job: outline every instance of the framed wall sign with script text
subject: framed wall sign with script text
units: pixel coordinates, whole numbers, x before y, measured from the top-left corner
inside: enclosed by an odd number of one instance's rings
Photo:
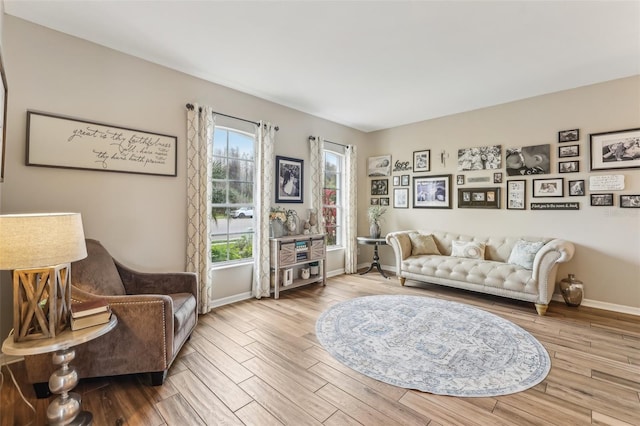
[[[171,176],[177,176],[177,137],[120,127],[112,125],[27,110],[27,165],[118,172]]]

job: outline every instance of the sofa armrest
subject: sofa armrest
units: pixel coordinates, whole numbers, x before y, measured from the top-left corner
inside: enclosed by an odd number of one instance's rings
[[[539,289],[539,298],[538,303],[548,304],[552,298],[555,288],[555,282],[558,264],[567,262],[571,260],[574,254],[575,250],[573,243],[560,239],[553,239],[544,245],[537,253],[533,263],[532,278],[538,281]]]
[[[160,294],[191,293],[198,301],[198,286],[196,274],[192,272],[173,272],[149,273],[136,271],[114,260],[124,287],[127,294]]]
[[[410,240],[409,233],[418,231],[398,231],[387,234],[385,239],[388,245],[389,245],[394,249],[396,268],[396,274],[399,278],[401,275],[401,271],[402,261],[411,255],[412,249],[411,238]]]

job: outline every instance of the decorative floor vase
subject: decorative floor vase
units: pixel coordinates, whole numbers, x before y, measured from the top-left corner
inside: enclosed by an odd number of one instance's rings
[[[567,305],[575,307],[580,306],[583,297],[583,293],[584,289],[582,281],[576,279],[574,274],[569,274],[567,278],[562,279],[560,282],[560,287],[561,293]]]

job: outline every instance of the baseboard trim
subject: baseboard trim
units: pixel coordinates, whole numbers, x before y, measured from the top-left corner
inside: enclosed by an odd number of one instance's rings
[[[225,297],[226,298],[214,299],[211,303],[211,307],[214,308],[220,307],[226,305],[245,300],[252,298],[252,292],[244,292],[236,295]]]
[[[583,299],[581,305],[587,307],[605,310],[615,312],[634,315],[640,316],[640,308],[637,308],[624,305],[615,304],[589,299]],[[558,294],[554,294],[552,300],[564,303],[562,295]]]

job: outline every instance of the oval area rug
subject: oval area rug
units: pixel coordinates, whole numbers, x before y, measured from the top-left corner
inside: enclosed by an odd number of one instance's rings
[[[498,316],[474,307],[460,303],[426,297],[401,295],[377,295],[357,298],[336,304],[321,314],[316,324],[316,335],[323,347],[340,362],[363,374],[389,384],[436,394],[466,397],[480,397],[504,395],[525,390],[541,382],[549,372],[550,360],[547,351],[531,334],[513,323]]]

